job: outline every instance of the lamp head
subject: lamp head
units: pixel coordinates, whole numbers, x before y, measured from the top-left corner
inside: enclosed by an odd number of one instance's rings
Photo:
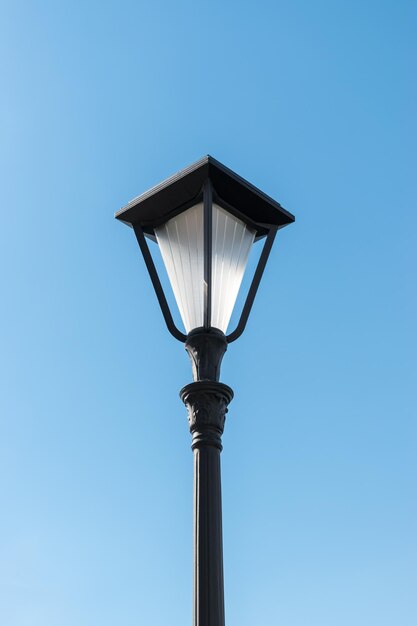
[[[228,342],[236,339],[243,331],[276,231],[294,221],[295,217],[274,200],[210,156],[206,156],[134,199],[115,214],[117,219],[133,227],[146,262],[169,329],[178,338],[182,340],[199,329],[206,333],[215,330],[225,334],[227,329],[253,243],[258,239],[267,238],[238,326],[234,332],[227,336]],[[158,277],[145,241],[145,237],[158,243],[178,306],[187,335],[175,327]]]

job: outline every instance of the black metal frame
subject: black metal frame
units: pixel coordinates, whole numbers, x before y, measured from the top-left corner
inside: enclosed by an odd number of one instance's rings
[[[212,263],[212,211],[213,189],[209,179],[205,184],[203,190],[204,216],[204,280],[205,284],[204,297],[204,325],[202,329],[207,333],[211,328],[211,295],[212,283],[211,279]],[[175,338],[184,343],[188,337],[176,325],[174,321],[148,245],[142,227],[138,224],[133,224],[133,228],[147,268],[168,330]],[[240,337],[246,326],[253,304],[278,228],[277,226],[270,226],[251,284],[246,297],[238,323],[234,331],[226,335],[227,342],[231,343]]]
[[[265,241],[252,281],[250,288],[249,288],[239,321],[234,331],[225,336],[229,344],[239,338],[243,332],[246,326],[261,279],[278,229],[275,225],[270,229]]]
[[[159,303],[169,332],[177,339],[183,342],[186,341],[187,336],[179,330],[175,324],[164,293],[152,256],[148,246],[142,229],[140,225],[133,225],[134,231],[146,265]]]

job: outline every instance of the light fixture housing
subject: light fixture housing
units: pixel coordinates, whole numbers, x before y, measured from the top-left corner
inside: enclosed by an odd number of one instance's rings
[[[213,158],[208,155],[136,198],[116,213],[116,218],[133,228],[146,264],[168,328],[172,335],[184,343],[191,336],[199,333],[225,335],[244,273],[250,250],[254,241],[264,238],[265,242],[236,328],[224,337],[229,343],[238,338],[244,330],[277,230],[294,221],[294,216],[271,198]],[[158,243],[187,334],[183,333],[175,324],[148,246],[146,237]]]

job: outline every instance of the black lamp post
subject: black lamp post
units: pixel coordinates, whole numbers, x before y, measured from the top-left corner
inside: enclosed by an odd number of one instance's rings
[[[219,382],[221,361],[229,343],[238,338],[244,329],[277,231],[296,219],[278,203],[211,157],[206,156],[130,202],[116,214],[116,218],[133,227],[169,331],[177,339],[183,342],[192,362],[194,382],[184,387],[179,393],[188,410],[194,460],[194,626],[224,626],[224,602],[220,463],[221,439],[228,405],[233,397],[232,389]],[[228,325],[253,243],[264,238],[264,245],[236,328],[227,335]],[[156,241],[160,249],[186,332],[182,332],[175,324],[157,273],[146,239]]]

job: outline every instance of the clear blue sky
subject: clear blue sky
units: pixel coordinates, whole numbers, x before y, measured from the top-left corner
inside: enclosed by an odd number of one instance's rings
[[[244,337],[228,348],[221,379],[235,389],[224,436],[223,477],[226,608],[227,626],[414,626],[417,619],[416,394],[417,315],[416,118],[416,2],[403,0],[303,1],[55,1],[2,1],[0,11],[1,116],[0,145],[1,204],[0,411],[0,622],[6,626],[191,625],[192,559],[192,455],[185,411],[177,391],[192,378],[186,353],[166,330],[132,232],[113,219],[114,210],[159,181],[208,152],[281,202],[298,220],[278,237]]]

